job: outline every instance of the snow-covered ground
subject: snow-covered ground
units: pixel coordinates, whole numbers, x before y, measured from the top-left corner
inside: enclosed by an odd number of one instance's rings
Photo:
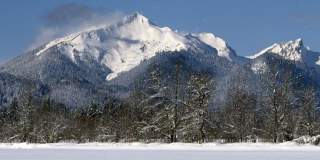
[[[141,144],[137,143],[123,144],[103,144],[99,143],[81,144],[65,144],[62,143],[58,144],[0,144],[0,159],[3,160],[81,160],[144,160],[213,160],[211,159],[220,160],[270,160],[274,159],[289,160],[297,160],[301,159],[318,160],[320,156],[320,147],[308,145],[297,145],[293,143],[273,144],[264,143],[252,144],[216,144],[212,143],[204,144],[182,144],[178,143],[174,144]]]

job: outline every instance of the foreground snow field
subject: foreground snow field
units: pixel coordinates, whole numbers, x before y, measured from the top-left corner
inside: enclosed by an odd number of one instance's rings
[[[296,145],[292,143],[276,144],[225,144],[205,144],[201,145],[197,144],[140,144],[136,143],[126,144],[105,144],[91,143],[89,144],[0,144],[0,159],[3,160],[66,160],[104,160],[108,159],[113,160],[191,160],[260,160],[270,160],[274,159],[289,160],[298,160],[303,159],[314,160],[318,160],[320,156],[320,147],[308,145]]]

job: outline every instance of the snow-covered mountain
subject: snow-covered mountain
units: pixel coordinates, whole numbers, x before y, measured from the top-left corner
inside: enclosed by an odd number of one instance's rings
[[[117,24],[110,26],[97,28],[70,35],[53,41],[47,44],[35,54],[40,58],[50,51],[51,48],[57,48],[61,53],[65,55],[73,62],[77,64],[79,61],[86,62],[94,62],[107,68],[110,69],[110,73],[106,76],[106,80],[110,80],[116,78],[119,73],[128,71],[137,66],[140,62],[148,59],[152,57],[157,53],[161,52],[186,50],[192,48],[203,48],[204,44],[208,45],[218,50],[218,55],[226,58],[231,61],[237,57],[232,49],[228,46],[224,40],[209,33],[192,34],[193,36],[176,32],[167,27],[160,27],[154,24],[149,19],[138,13],[126,17]]]
[[[289,41],[284,43],[276,43],[269,47],[252,56],[249,56],[249,58],[253,59],[258,57],[264,54],[269,53],[275,54],[280,56],[285,59],[296,62],[297,63],[306,63],[310,65],[320,65],[320,54],[310,50],[309,48],[304,46],[303,42],[304,41],[300,38],[293,41]]]
[[[198,64],[206,63],[207,68],[221,68],[221,73],[223,68],[230,69],[231,64],[241,62],[243,62],[244,58],[237,56],[233,50],[224,40],[209,33],[181,33],[173,30],[167,27],[160,27],[151,22],[149,19],[138,13],[127,16],[115,24],[103,26],[95,27],[54,40],[44,45],[18,57],[12,60],[0,67],[0,72],[6,73],[20,78],[27,79],[46,85],[49,89],[45,94],[52,99],[57,99],[61,102],[68,101],[68,104],[83,104],[86,98],[96,97],[97,99],[113,92],[114,84],[124,85],[117,80],[120,75],[124,75],[128,80],[138,76],[142,71],[138,73],[132,71],[147,65],[146,61],[156,57],[159,53],[169,53],[176,52],[188,54],[192,52],[193,56],[188,56],[199,60]],[[193,65],[192,68],[198,68],[202,65]],[[221,62],[215,66],[212,64]],[[110,86],[111,81],[115,82]],[[95,93],[100,93],[97,97]],[[72,99],[71,97],[77,97]]]
[[[253,60],[251,61],[254,61],[253,66],[253,70],[257,71],[262,69],[267,66],[265,66],[265,62],[262,61],[262,57],[268,56],[269,55],[284,59],[289,61],[295,64],[299,67],[305,70],[314,70],[318,73],[320,73],[320,53],[310,50],[309,47],[304,46],[303,40],[300,38],[298,39],[281,43],[276,43],[252,56],[247,57]]]
[[[143,82],[147,74],[152,71],[152,67],[156,63],[161,66],[163,79],[165,81],[172,79],[175,63],[181,63],[185,77],[194,72],[209,74],[216,79],[221,91],[227,89],[235,78],[236,74],[245,74],[240,82],[254,89],[255,85],[256,74],[268,67],[270,63],[266,57],[271,56],[293,62],[307,73],[311,70],[318,76],[320,72],[320,67],[319,53],[314,52],[305,47],[301,39],[273,45],[255,55],[248,58],[238,56],[234,50],[221,38],[209,33],[183,33],[175,31],[167,27],[161,27],[156,25],[139,13],[136,13],[125,17],[117,23],[110,25],[95,27],[54,40],[27,53],[13,59],[0,67],[0,85],[2,100],[0,98],[0,104],[8,104],[13,97],[20,95],[21,89],[27,86],[37,86],[33,94],[39,97],[46,97],[71,106],[82,106],[95,101],[103,101],[107,96],[122,97],[128,94],[133,83],[139,79]],[[10,79],[17,79],[20,83],[8,83]]]
[[[296,40],[283,43],[276,43],[264,49],[258,53],[252,56],[249,56],[249,58],[253,59],[258,57],[264,54],[269,53],[277,54],[285,59],[293,61],[302,61],[302,53],[303,55],[306,49],[303,45],[303,42],[301,38],[298,39],[296,39]]]

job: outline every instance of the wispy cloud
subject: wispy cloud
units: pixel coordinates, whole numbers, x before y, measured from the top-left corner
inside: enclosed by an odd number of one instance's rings
[[[32,49],[50,41],[57,38],[67,35],[71,33],[78,32],[82,30],[87,29],[93,26],[108,25],[113,24],[125,15],[121,12],[109,12],[105,10],[101,9],[94,8],[84,5],[76,3],[68,3],[60,6],[56,7],[49,11],[46,15],[42,16],[44,23],[44,25],[39,28],[38,33],[33,42],[29,47],[28,50]]]

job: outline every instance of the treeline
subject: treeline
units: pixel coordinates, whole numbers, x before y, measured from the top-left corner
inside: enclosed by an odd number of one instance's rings
[[[220,94],[215,92],[217,83],[208,75],[195,72],[186,76],[182,75],[181,65],[177,64],[171,74],[165,75],[156,65],[149,71],[147,76],[136,82],[130,95],[127,99],[121,100],[109,98],[102,104],[93,103],[88,106],[73,108],[58,104],[48,99],[40,101],[29,95],[21,98],[15,98],[9,107],[1,107],[0,116],[0,142],[9,142],[51,143],[60,142],[138,142],[194,142],[201,143],[219,140],[226,142],[238,142],[255,141],[280,142],[292,140],[303,135],[315,135],[320,134],[320,123],[317,98],[315,90],[311,87],[306,87],[297,95],[293,89],[293,85],[290,80],[290,73],[279,76],[280,73],[268,74],[267,80],[262,83],[267,85],[265,92],[259,94],[248,91],[235,82],[226,94],[226,102],[219,106],[212,106],[212,97],[216,94]],[[237,82],[242,78],[236,76]]]

